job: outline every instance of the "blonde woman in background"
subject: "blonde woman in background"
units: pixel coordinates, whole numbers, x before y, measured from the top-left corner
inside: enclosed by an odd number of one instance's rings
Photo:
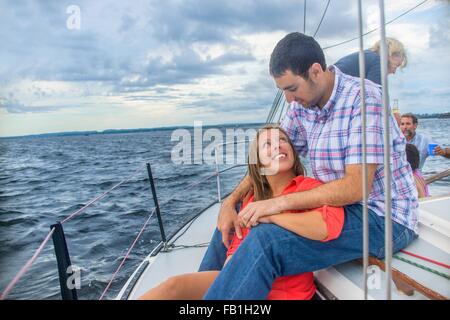
[[[399,40],[392,38],[386,38],[388,53],[388,74],[395,74],[397,69],[406,67],[407,63],[407,55],[403,44]],[[378,41],[369,49],[364,51],[365,59],[365,73],[366,79],[370,80],[375,83],[381,85],[380,45],[380,41]],[[334,64],[338,68],[344,73],[355,77],[359,77],[359,52],[356,52],[342,58]],[[399,126],[400,126],[400,112],[397,105],[395,105],[392,111],[396,119]]]

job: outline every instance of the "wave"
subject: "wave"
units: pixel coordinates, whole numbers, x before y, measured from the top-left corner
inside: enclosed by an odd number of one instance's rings
[[[27,217],[29,218],[14,218],[6,220],[4,219],[0,220],[0,227],[8,227],[16,225],[25,224],[25,223],[31,225],[31,224],[35,224],[39,222],[39,220],[35,218],[31,218]]]

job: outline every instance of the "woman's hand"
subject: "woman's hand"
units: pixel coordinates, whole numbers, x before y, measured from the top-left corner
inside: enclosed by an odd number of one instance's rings
[[[281,204],[280,197],[270,199],[258,201],[250,203],[238,214],[238,220],[240,225],[248,228],[256,226],[259,223],[261,218],[264,218],[281,212]],[[267,224],[267,218],[263,221]]]
[[[233,229],[239,239],[242,239],[242,233],[238,222],[238,218],[237,213],[235,207],[235,203],[231,200],[227,199],[223,201],[219,214],[217,224],[217,229],[221,232],[222,236],[222,240],[225,246],[228,248],[230,243],[232,231]]]

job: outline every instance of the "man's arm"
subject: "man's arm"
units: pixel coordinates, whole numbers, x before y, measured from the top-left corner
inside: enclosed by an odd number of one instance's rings
[[[242,238],[241,230],[238,222],[236,209],[235,208],[236,204],[247,194],[251,187],[251,182],[250,178],[247,174],[239,184],[229,196],[223,201],[219,214],[218,218],[217,225],[218,230],[222,233],[222,240],[224,244],[227,248],[229,247],[230,233],[231,229],[235,228],[234,229],[238,238]]]
[[[325,205],[334,206],[342,206],[352,204],[362,200],[363,198],[362,182],[363,172],[363,166],[359,164],[346,165],[344,177],[324,184],[314,189],[298,193],[289,194],[278,199],[281,211],[292,210],[297,210],[315,208]],[[367,164],[368,174],[368,193],[370,193],[371,188],[376,169],[378,165],[376,164]]]
[[[327,183],[311,190],[293,193],[286,195],[266,200],[253,202],[247,205],[246,208],[239,213],[239,223],[248,227],[256,225],[260,217],[276,214],[286,211],[293,210],[302,210],[320,207],[324,205],[335,206],[341,206],[351,204],[363,200],[362,183],[363,172],[361,164],[346,165],[344,177]],[[368,174],[368,194],[370,193],[376,169],[378,164],[367,164]]]

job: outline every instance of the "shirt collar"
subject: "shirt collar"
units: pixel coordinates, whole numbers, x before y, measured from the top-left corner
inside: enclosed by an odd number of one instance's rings
[[[295,186],[297,190],[297,188],[303,181],[306,178],[302,175],[299,175],[291,180],[284,189],[282,193],[283,194],[284,194],[288,191],[294,186]]]
[[[325,105],[322,109],[323,113],[329,114],[336,102],[336,98],[338,89],[339,88],[342,76],[342,72],[336,67],[332,65],[328,67],[328,70],[335,74],[335,79],[332,93],[330,97]]]
[[[420,134],[416,133],[418,132],[416,131],[413,138],[408,142],[407,143],[413,144],[414,142],[418,143],[421,137]]]

